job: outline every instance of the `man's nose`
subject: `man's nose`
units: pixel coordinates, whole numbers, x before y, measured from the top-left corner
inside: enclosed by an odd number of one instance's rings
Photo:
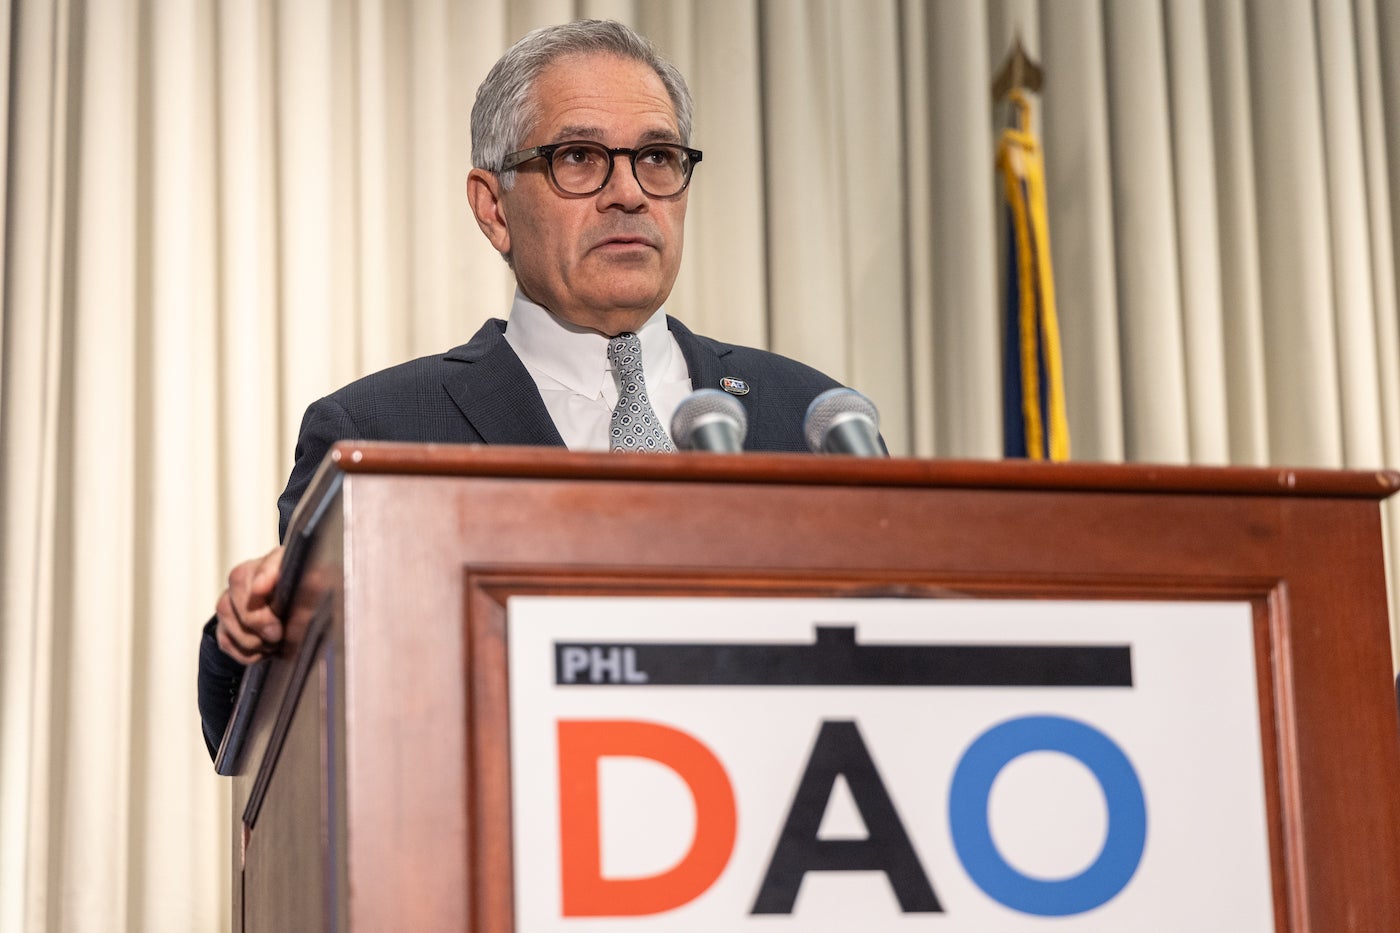
[[[629,211],[635,211],[645,208],[649,200],[636,178],[630,157],[623,153],[613,153],[613,169],[607,183],[600,193],[600,210],[616,206]]]

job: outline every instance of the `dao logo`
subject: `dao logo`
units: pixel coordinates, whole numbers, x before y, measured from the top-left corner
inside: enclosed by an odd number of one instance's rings
[[[1078,719],[1056,715],[1021,715],[993,724],[976,736],[956,758],[945,803],[952,846],[967,875],[990,899],[1024,914],[1059,918],[1092,910],[1114,899],[1134,878],[1148,838],[1146,806],[1139,775],[1121,747],[1104,732]],[[698,899],[721,877],[734,853],[739,822],[734,772],[709,745],[684,729],[656,721],[560,718],[556,721],[562,914],[566,917],[642,916],[675,909]],[[853,627],[818,627],[815,644],[554,643],[555,685],[562,687],[934,687],[1132,687],[1130,648],[1119,645],[917,644],[857,645]],[[815,872],[883,872],[902,914],[946,912],[856,719],[818,718],[813,742],[784,816],[774,813],[774,841],[747,912],[758,915],[792,914],[805,876]],[[990,817],[994,783],[1011,762],[1034,752],[1057,752],[1079,762],[1099,784],[1106,805],[1107,827],[1101,850],[1088,866],[1070,877],[1037,878],[1015,867],[997,846]],[[664,872],[645,877],[607,878],[602,870],[599,765],[607,757],[646,758],[678,776],[694,799],[696,831],[684,856]],[[820,831],[838,782],[843,782],[865,828],[864,838],[828,838]]]

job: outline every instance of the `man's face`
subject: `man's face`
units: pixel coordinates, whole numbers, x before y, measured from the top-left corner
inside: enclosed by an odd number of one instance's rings
[[[610,335],[638,328],[664,302],[674,283],[682,252],[687,193],[668,199],[652,198],[640,191],[627,158],[618,157],[606,187],[594,196],[562,196],[551,184],[545,159],[535,159],[518,167],[514,188],[503,192],[496,177],[477,172],[471,199],[484,232],[500,252],[510,252],[519,288],[525,295],[567,321]],[[671,101],[659,77],[646,64],[609,55],[588,55],[563,58],[541,73],[532,92],[540,117],[520,149],[571,140],[592,140],[605,146],[634,148],[653,142],[681,142]]]

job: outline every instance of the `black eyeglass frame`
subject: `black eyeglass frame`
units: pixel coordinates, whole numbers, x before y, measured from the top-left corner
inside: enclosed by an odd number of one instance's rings
[[[608,147],[591,140],[571,140],[529,148],[507,154],[503,159],[498,174],[515,169],[524,163],[537,158],[544,158],[550,180],[557,192],[568,197],[589,197],[601,191],[609,184],[619,154],[628,157],[633,176],[641,190],[650,197],[661,199],[678,198],[688,187],[693,177],[694,168],[703,158],[702,151],[675,143],[652,143],[637,148],[617,147]],[[580,192],[569,191],[560,184],[554,173],[553,156],[556,151],[571,146],[587,146],[605,151],[608,155],[608,168],[600,184],[590,191]],[[639,155],[657,147],[684,153],[687,157],[686,175],[679,189],[671,194],[659,195],[648,190],[637,173],[636,162]]]

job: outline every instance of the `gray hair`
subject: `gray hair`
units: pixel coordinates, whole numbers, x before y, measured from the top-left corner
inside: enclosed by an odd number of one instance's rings
[[[479,88],[471,116],[472,166],[499,173],[503,187],[509,190],[514,181],[515,171],[499,172],[505,155],[520,148],[539,117],[539,105],[530,95],[539,75],[558,59],[571,55],[608,54],[636,61],[651,67],[660,79],[672,102],[682,143],[689,144],[693,114],[693,102],[684,77],[674,65],[661,56],[649,40],[616,21],[586,20],[534,29],[510,48],[494,65]]]

